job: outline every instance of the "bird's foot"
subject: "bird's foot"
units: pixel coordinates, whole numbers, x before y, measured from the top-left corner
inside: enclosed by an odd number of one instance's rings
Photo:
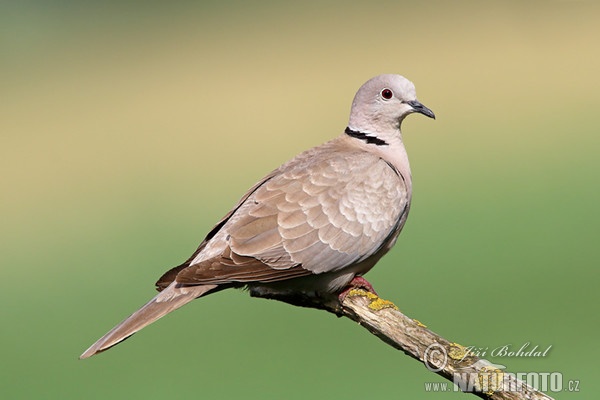
[[[338,296],[340,303],[344,301],[349,292],[354,289],[362,289],[374,294],[377,295],[377,294],[373,287],[366,279],[361,276],[355,276],[348,284],[346,287]]]

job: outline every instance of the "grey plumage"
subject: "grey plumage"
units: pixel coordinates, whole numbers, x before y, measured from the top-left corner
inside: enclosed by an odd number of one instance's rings
[[[157,283],[160,294],[92,345],[80,358],[86,358],[111,347],[168,313],[203,295],[229,287],[247,286],[255,297],[301,293],[307,295],[339,292],[356,276],[365,274],[394,244],[406,220],[410,206],[412,187],[410,170],[400,131],[400,124],[407,114],[418,112],[433,118],[434,113],[417,101],[413,84],[399,75],[380,75],[365,83],[358,91],[353,102],[348,127],[344,134],[322,145],[304,152],[272,172],[247,192],[235,208],[217,224],[191,258],[183,264],[165,273]]]

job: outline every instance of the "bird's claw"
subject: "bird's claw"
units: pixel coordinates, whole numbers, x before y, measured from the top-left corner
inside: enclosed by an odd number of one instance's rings
[[[340,303],[344,301],[350,291],[354,289],[363,289],[367,291],[376,295],[377,294],[373,287],[366,279],[361,276],[355,276],[348,284],[346,287],[338,296]]]

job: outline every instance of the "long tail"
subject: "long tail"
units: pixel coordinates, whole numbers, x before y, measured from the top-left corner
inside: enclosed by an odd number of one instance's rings
[[[106,350],[124,340],[143,328],[157,320],[172,311],[178,308],[216,288],[217,285],[182,286],[178,284],[173,283],[138,310],[98,340],[81,355],[79,359],[84,359]]]

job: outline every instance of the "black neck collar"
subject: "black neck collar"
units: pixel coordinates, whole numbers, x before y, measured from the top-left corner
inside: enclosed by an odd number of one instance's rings
[[[381,139],[374,136],[370,136],[364,132],[356,131],[353,130],[348,127],[345,129],[345,133],[350,136],[357,139],[362,140],[369,144],[374,144],[378,146],[386,146],[389,144],[388,143]]]

